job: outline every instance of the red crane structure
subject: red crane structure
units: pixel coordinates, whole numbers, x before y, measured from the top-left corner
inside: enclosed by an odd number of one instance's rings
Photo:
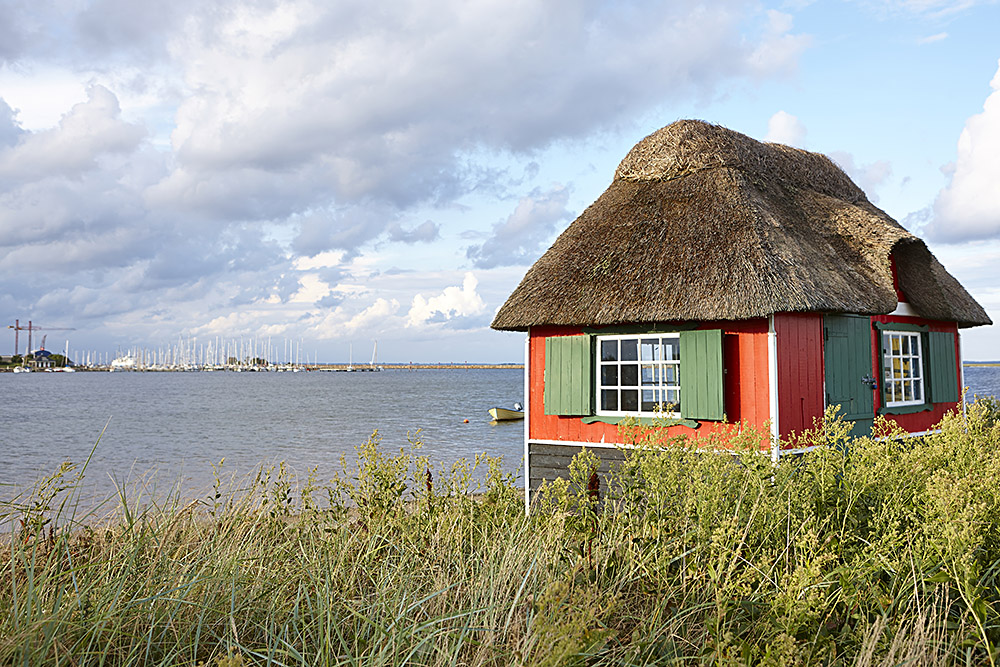
[[[17,318],[14,325],[8,325],[7,329],[13,329],[15,332],[15,356],[19,355],[19,331],[28,331],[28,348],[25,354],[31,354],[31,340],[33,331],[53,331],[62,330],[64,331],[75,330],[75,328],[54,327],[44,327],[34,326],[29,319],[27,326],[21,326]]]

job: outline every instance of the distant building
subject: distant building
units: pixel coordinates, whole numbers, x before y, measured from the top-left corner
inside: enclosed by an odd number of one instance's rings
[[[40,349],[32,353],[31,365],[36,368],[50,368],[53,364],[50,351],[44,349]]]

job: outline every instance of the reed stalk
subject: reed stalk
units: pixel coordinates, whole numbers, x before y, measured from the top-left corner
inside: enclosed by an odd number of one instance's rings
[[[488,457],[436,469],[419,451],[418,438],[390,452],[376,435],[358,449],[358,462],[328,481],[295,481],[283,466],[263,468],[251,479],[228,486],[220,480],[206,497],[192,501],[175,494],[153,503],[119,490],[115,515],[100,521],[73,503],[85,479],[68,465],[38,483],[33,493],[2,504],[0,519],[9,526],[0,560],[0,664],[131,665],[531,665],[740,664],[944,665],[993,663],[1000,636],[1000,413],[996,401],[980,400],[942,422],[940,434],[919,438],[848,439],[834,415],[799,439],[822,447],[776,466],[749,448],[725,455],[699,453],[678,442],[659,443],[653,430],[614,472],[595,480],[596,454],[584,451],[572,464],[570,478],[550,484],[537,494],[528,516],[513,476]],[[879,435],[897,436],[883,423]]]

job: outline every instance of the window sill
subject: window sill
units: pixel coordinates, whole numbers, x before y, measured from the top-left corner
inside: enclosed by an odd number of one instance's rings
[[[696,429],[700,427],[700,422],[690,419],[667,417],[657,417],[653,418],[647,417],[621,416],[589,416],[582,419],[585,424],[601,423],[617,425],[623,422],[630,421],[643,426],[659,426],[663,427],[676,426],[684,426],[692,429]]]
[[[913,414],[932,410],[932,405],[928,403],[922,404],[891,407],[883,407],[878,410],[878,415],[890,415]]]

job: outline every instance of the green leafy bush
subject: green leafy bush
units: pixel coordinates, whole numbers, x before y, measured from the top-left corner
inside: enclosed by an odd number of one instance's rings
[[[484,457],[436,468],[422,453],[419,432],[391,453],[375,433],[333,480],[296,480],[286,466],[263,468],[249,482],[226,485],[218,465],[212,491],[204,498],[144,504],[120,491],[116,518],[102,522],[79,516],[70,499],[83,482],[69,466],[40,482],[34,494],[3,503],[0,518],[11,528],[0,544],[0,664],[209,665],[419,665],[790,664],[897,665],[994,664],[1000,639],[1000,431],[996,401],[978,400],[963,414],[947,415],[934,435],[904,439],[887,421],[876,424],[876,437],[851,440],[834,412],[790,444],[812,450],[774,463],[757,449],[768,435],[734,425],[732,442],[712,441],[700,449],[683,439],[660,440],[658,429],[626,426],[621,440],[634,444],[611,474],[598,474],[599,454],[587,449],[574,460],[566,479],[549,483],[535,494],[532,513],[525,515],[523,493],[497,460]]]

